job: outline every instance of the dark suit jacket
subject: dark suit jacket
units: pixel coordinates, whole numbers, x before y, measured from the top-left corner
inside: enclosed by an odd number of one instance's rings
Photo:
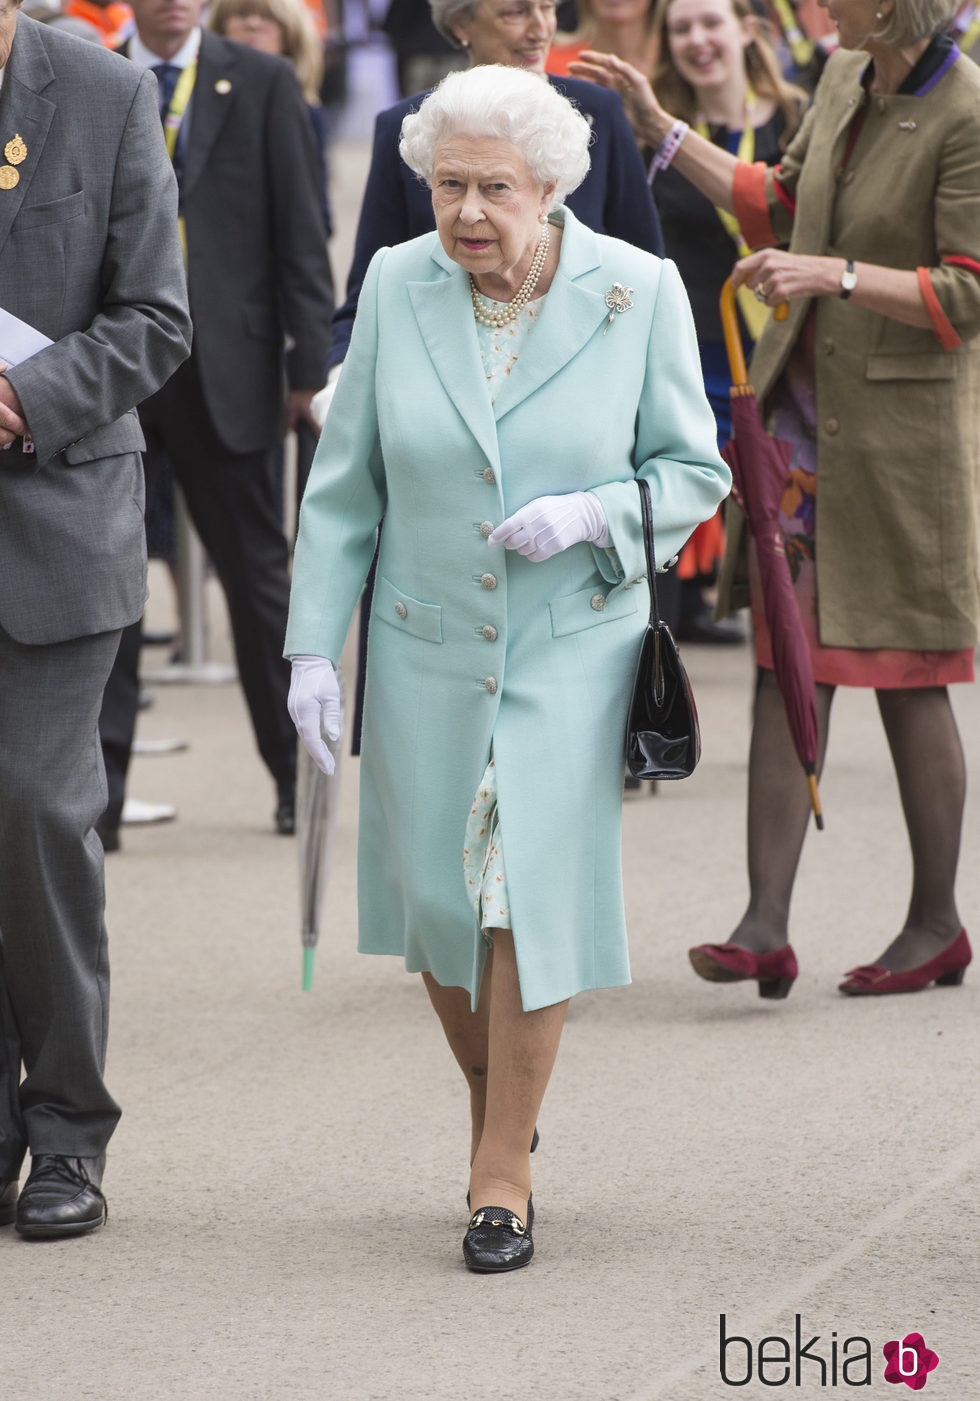
[[[7,370],[38,451],[25,456],[18,447],[0,453],[0,623],[19,643],[44,644],[114,630],[138,619],[145,599],[145,539],[142,514],[141,429],[133,407],[163,384],[188,353],[190,327],[176,222],[176,189],[160,130],[155,81],[100,47],[83,44],[20,13],[0,97],[0,147],[18,134],[25,151],[16,168],[19,179],[0,197],[0,306],[39,329],[55,343]]]
[[[586,81],[548,76],[548,81],[576,105],[592,126],[594,139],[589,151],[591,163],[586,180],[564,201],[580,220],[597,232],[612,235],[661,257],[664,250],[659,224],[639,150],[618,95]],[[377,115],[373,154],[361,210],[345,303],[335,312],[329,366],[341,364],[346,355],[361,286],[371,258],[380,247],[395,245],[435,229],[430,190],[399,157],[398,148],[402,120],[429,94],[421,93],[398,103]]]
[[[214,427],[229,450],[242,453],[270,448],[282,434],[284,337],[293,342],[285,363],[290,388],[314,389],[324,383],[333,295],[321,204],[322,170],[306,106],[289,62],[203,32],[197,78],[187,119],[186,160],[181,185],[181,212],[186,221],[189,295],[194,331],[194,356]]]

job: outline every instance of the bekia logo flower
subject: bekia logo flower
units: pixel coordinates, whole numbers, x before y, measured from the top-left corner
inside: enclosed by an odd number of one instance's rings
[[[927,1347],[921,1334],[917,1332],[908,1334],[901,1342],[895,1340],[887,1342],[882,1349],[887,1362],[884,1379],[892,1384],[903,1382],[915,1391],[925,1387],[929,1373],[938,1366],[938,1355]]]

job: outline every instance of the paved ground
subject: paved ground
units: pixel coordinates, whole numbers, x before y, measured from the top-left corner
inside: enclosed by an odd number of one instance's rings
[[[980,1133],[976,1103],[978,978],[911,997],[851,1002],[834,991],[840,972],[879,953],[903,916],[908,880],[894,783],[871,696],[841,695],[823,793],[828,828],[808,839],[792,929],[803,972],[787,1002],[762,1003],[750,986],[710,986],[693,977],[684,954],[689,943],[726,937],[744,899],[743,812],[751,669],[748,649],[687,649],[702,715],[705,757],[693,780],[626,802],[625,844],[634,980],[631,988],[576,999],[542,1120],[535,1172],[537,1255],[530,1269],[502,1279],[470,1276],[461,1265],[467,1137],[463,1089],[418,982],[391,960],[356,957],[353,885],[358,764],[345,762],[332,876],[313,992],[300,992],[296,844],[271,832],[272,788],[254,754],[238,687],[160,688],[140,732],[190,738],[186,754],[135,760],[132,793],[178,804],[179,822],[129,833],[107,872],[114,987],[109,1082],[125,1108],[106,1178],[110,1225],[89,1240],[31,1245],[0,1231],[0,1398],[4,1401],[322,1401],[459,1401],[712,1401],[725,1396],[897,1395],[883,1380],[882,1344],[918,1330],[941,1358],[925,1393],[936,1401],[975,1398],[980,1299],[977,1276]],[[793,1339],[798,1314],[803,1344],[820,1335],[782,1388],[758,1384],[758,1343],[765,1336]],[[963,918],[980,933],[980,802],[971,794],[960,892]],[[733,1387],[718,1373],[719,1315],[754,1348],[753,1381]],[[961,687],[954,698],[974,774],[980,771],[980,691]],[[728,1382],[746,1377],[746,1344],[728,1347]],[[215,654],[228,655],[222,609],[211,592]],[[168,617],[167,586],[155,572],[152,616]],[[870,1340],[872,1385],[854,1386],[866,1376],[855,1337]]]

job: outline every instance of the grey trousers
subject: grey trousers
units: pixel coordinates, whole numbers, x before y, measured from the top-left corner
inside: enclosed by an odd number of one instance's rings
[[[94,827],[105,806],[106,790],[98,725],[103,690],[119,644],[119,630],[43,646],[20,645],[0,627],[0,1178],[17,1178],[25,1151],[92,1157],[102,1154],[121,1112],[104,1085],[109,979],[104,910],[103,851]]]

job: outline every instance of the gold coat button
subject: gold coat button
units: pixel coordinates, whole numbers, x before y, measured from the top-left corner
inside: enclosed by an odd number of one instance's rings
[[[835,349],[835,343],[833,339],[828,337],[823,340],[822,345],[823,353],[827,355],[833,354]]]
[[[483,588],[489,591],[496,589],[498,581],[495,575],[489,572],[483,574],[480,581]]]
[[[835,435],[839,432],[840,424],[836,418],[827,418],[825,425],[826,432],[830,435]]]
[[[496,693],[497,689],[497,681],[493,676],[485,678],[484,685],[487,692],[492,695]]]
[[[407,617],[407,609],[404,603],[398,601],[395,605],[395,612],[399,618],[404,619]]]
[[[498,630],[492,625],[487,624],[482,627],[482,636],[489,642],[497,641],[498,636]]]
[[[480,527],[480,533],[482,537],[486,539],[492,534],[494,527],[492,522],[488,521],[483,521]]]
[[[483,478],[486,483],[490,485],[496,485],[496,477],[493,468],[488,466],[483,472]]]
[[[593,595],[590,601],[590,605],[593,610],[597,612],[603,611],[606,605],[606,599],[603,594],[598,593]]]

